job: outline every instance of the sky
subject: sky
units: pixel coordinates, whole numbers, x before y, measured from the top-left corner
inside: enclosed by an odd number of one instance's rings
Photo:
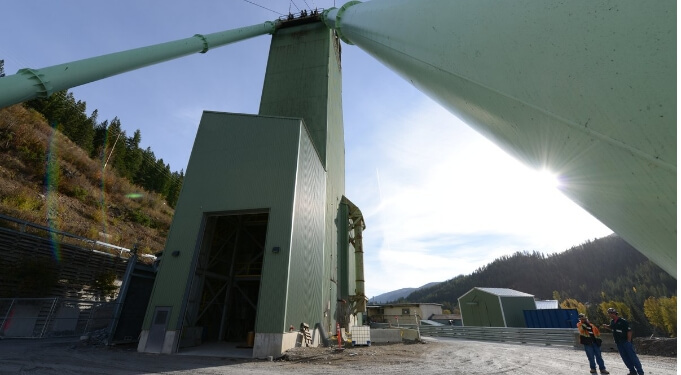
[[[537,171],[524,166],[356,46],[343,44],[343,107],[346,161],[346,196],[362,210],[367,226],[363,235],[366,291],[368,297],[407,287],[416,287],[470,273],[499,257],[519,251],[539,251],[549,255],[612,233],[609,229],[559,192],[559,182],[547,171]],[[7,76],[22,68],[40,68],[104,54],[261,23],[300,9],[338,7],[347,1],[319,0],[232,0],[178,1],[6,0],[2,2],[3,20],[0,24],[0,59],[4,59]],[[142,135],[141,148],[148,147],[175,172],[186,168],[202,110],[257,114],[271,37],[266,35],[108,78],[72,89],[76,99],[86,101],[88,114],[97,108],[100,122],[117,116],[129,137],[139,128]]]

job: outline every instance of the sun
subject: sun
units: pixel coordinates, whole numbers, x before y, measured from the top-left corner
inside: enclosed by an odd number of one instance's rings
[[[562,186],[561,181],[558,175],[547,169],[543,169],[536,172],[535,177],[535,184],[540,187],[555,189],[558,189]]]

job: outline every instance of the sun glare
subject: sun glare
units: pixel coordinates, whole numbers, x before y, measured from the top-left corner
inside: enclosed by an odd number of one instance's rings
[[[561,184],[559,176],[550,171],[545,169],[537,172],[536,184],[540,186],[555,189],[560,188]]]

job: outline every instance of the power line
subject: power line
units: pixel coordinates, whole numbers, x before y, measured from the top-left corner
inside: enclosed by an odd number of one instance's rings
[[[158,163],[163,158],[156,159],[155,154],[153,157],[146,152],[146,150],[137,147],[143,160],[147,163],[146,165],[150,167],[154,170],[160,173],[173,181],[181,177],[173,175],[180,172],[175,171],[175,173],[168,168],[164,168],[167,164],[165,162],[163,163],[164,167],[160,167]],[[120,129],[122,130],[115,134],[113,132],[109,132],[109,137],[124,135],[125,139],[129,139],[125,133],[125,130]],[[113,146],[111,151],[113,154]],[[153,153],[153,149],[151,152]]]
[[[282,16],[284,16],[285,15],[281,13],[273,10],[261,5],[251,1],[247,0],[242,0],[246,2],[262,8],[272,12],[278,14]]]

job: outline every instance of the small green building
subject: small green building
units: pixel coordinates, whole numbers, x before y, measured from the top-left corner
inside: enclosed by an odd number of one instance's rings
[[[461,314],[462,321],[464,326],[507,327],[526,327],[523,310],[536,310],[534,295],[529,294],[506,288],[491,288],[475,287],[457,299]]]

